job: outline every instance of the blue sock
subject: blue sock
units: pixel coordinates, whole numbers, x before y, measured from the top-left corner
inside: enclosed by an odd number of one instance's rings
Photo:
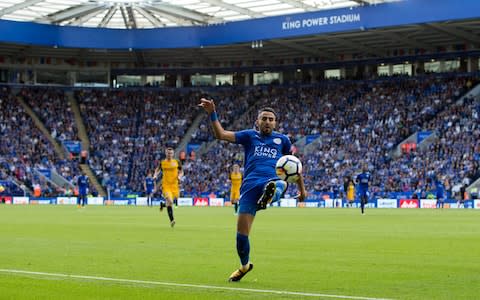
[[[287,186],[287,184],[286,182],[282,180],[279,180],[275,182],[276,186],[276,189],[275,194],[272,200],[272,203],[278,201],[279,201]]]
[[[249,257],[250,247],[249,240],[248,236],[241,234],[237,232],[236,240],[237,252],[240,258],[241,263],[242,265],[246,265],[249,261]]]

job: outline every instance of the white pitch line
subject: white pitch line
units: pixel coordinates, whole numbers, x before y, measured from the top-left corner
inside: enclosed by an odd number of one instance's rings
[[[167,282],[151,281],[127,279],[102,277],[83,275],[52,273],[30,271],[10,269],[0,269],[0,273],[5,273],[27,275],[35,275],[55,277],[66,278],[95,280],[134,284],[144,284],[168,286],[185,287],[203,289],[237,291],[244,292],[261,293],[298,296],[311,297],[320,297],[329,298],[346,299],[369,300],[392,300],[394,299],[381,298],[363,297],[359,296],[337,295],[332,294],[310,293],[276,290],[269,290],[245,288],[229,287],[215,286],[192,284],[187,284]]]

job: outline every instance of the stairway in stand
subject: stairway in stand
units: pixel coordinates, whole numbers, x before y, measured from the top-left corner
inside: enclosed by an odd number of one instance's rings
[[[61,145],[55,140],[44,124],[39,118],[37,115],[32,109],[25,101],[22,97],[17,97],[18,102],[22,106],[26,113],[30,116],[33,121],[35,125],[43,134],[49,141],[54,147],[55,154],[61,159],[65,159],[65,151],[63,150]]]
[[[82,118],[79,106],[72,92],[66,92],[67,97],[71,108],[74,115],[75,121],[78,131],[78,135],[81,141],[82,146],[82,150],[87,150],[89,153],[90,144],[85,125]],[[100,183],[93,171],[88,164],[79,164],[80,167],[90,179],[90,183],[94,186],[100,196],[104,197],[108,196],[104,188]]]
[[[99,196],[106,198],[106,193],[103,187],[104,186],[101,186],[97,178],[88,164],[79,164],[80,169],[84,172],[84,173],[90,180],[90,184],[93,185],[98,192]]]

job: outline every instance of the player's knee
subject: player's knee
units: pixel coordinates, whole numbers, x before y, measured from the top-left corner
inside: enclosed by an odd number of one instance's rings
[[[286,189],[287,185],[286,181],[280,180],[279,180],[274,183],[276,183],[276,187],[277,189],[281,189],[282,191],[282,192]]]
[[[240,214],[238,218],[237,225],[237,232],[248,237],[250,229],[253,222],[253,217],[251,217],[247,214]]]
[[[247,236],[249,235],[249,231],[248,228],[238,226],[237,228],[237,232],[240,234]]]

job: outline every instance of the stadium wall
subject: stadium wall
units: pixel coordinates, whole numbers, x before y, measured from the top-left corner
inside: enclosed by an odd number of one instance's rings
[[[385,198],[377,198],[372,200],[365,206],[368,208],[390,208],[413,209],[423,208],[432,209],[436,208],[437,203],[437,199]],[[274,207],[280,207],[293,208],[297,207],[306,208],[344,208],[348,207],[348,202],[340,198],[308,199],[304,202],[299,202],[295,199],[291,198],[284,198],[277,202],[271,205]],[[78,202],[76,197],[59,197],[45,198],[21,197],[1,196],[0,204],[12,205],[74,205]],[[115,198],[107,200],[102,197],[89,197],[87,201],[88,205],[123,206],[147,206],[147,198],[143,197],[129,198]],[[208,206],[216,207],[231,206],[230,202],[222,198],[194,197],[183,197],[178,199],[178,206],[199,206],[203,207]],[[464,202],[462,207],[458,207],[457,201],[453,199],[449,199],[444,202],[444,208],[450,209],[451,208],[480,209],[480,199],[471,199]],[[352,207],[356,208],[360,208],[360,202],[356,201],[352,203]],[[152,205],[159,205],[161,199],[153,199]]]

